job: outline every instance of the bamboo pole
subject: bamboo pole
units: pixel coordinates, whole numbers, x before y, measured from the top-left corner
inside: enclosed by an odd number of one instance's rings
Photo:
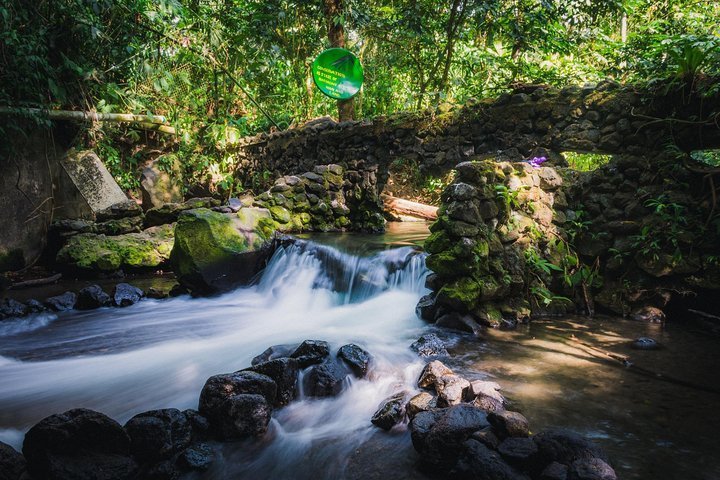
[[[54,110],[35,108],[22,108],[0,107],[0,114],[13,115],[13,114],[30,115],[38,115],[53,120],[77,121],[82,122],[103,122],[132,123],[137,124],[144,129],[157,131],[165,134],[176,135],[175,129],[167,123],[166,117],[159,115],[141,115],[126,113],[103,113],[88,111]]]

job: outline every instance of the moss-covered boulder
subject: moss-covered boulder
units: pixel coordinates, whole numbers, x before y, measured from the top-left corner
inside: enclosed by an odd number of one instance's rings
[[[181,214],[175,228],[175,244],[170,258],[178,281],[195,294],[208,294],[227,290],[240,285],[247,284],[262,267],[270,254],[270,241],[274,232],[274,223],[268,210],[257,208],[243,208],[236,214],[224,214],[202,208],[185,211]]]
[[[151,269],[163,266],[169,259],[173,244],[173,225],[165,225],[147,229],[142,232],[115,236],[87,233],[72,236],[57,254],[56,261],[59,267],[75,269],[87,272],[110,272],[122,269],[134,270]]]

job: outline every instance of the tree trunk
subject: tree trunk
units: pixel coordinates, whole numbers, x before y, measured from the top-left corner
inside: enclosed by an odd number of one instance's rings
[[[343,5],[342,0],[324,0],[324,7],[325,15],[328,27],[328,37],[331,47],[345,48],[345,36],[344,25],[340,22],[336,22],[336,18],[340,17],[343,12]],[[354,107],[354,102],[352,98],[347,100],[337,100],[339,122],[353,120],[355,116]]]
[[[383,202],[385,211],[395,217],[404,216],[409,216],[429,220],[437,220],[437,215],[438,207],[423,204],[391,196],[385,194],[381,194],[381,199]]]

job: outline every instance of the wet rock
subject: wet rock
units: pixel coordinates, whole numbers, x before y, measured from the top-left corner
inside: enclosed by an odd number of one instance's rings
[[[18,317],[24,316],[28,313],[28,309],[26,305],[13,299],[9,298],[4,298],[0,303],[0,320],[7,318]]]
[[[305,392],[308,396],[319,397],[323,397],[334,396],[341,392],[343,383],[347,375],[335,362],[328,362],[322,364],[313,366],[305,376],[304,381]]]
[[[185,468],[192,470],[204,471],[208,469],[215,459],[214,453],[211,447],[207,444],[203,443],[199,443],[188,448],[183,452],[181,454],[178,460],[178,463]]]
[[[438,406],[451,406],[460,404],[465,399],[470,388],[470,382],[463,378],[453,374],[449,375],[444,375],[438,378],[437,379],[434,385],[438,396]]]
[[[417,413],[410,424],[411,438],[414,448],[421,456],[423,461],[434,467],[445,468],[452,466],[455,462],[463,444],[473,433],[489,426],[486,413],[479,408],[466,404],[460,404],[449,408]]]
[[[187,409],[182,412],[185,416],[190,424],[194,440],[201,439],[205,439],[208,437],[210,429],[210,424],[207,418],[200,414],[197,410],[191,409]]]
[[[145,295],[142,290],[132,285],[125,283],[120,283],[115,286],[113,293],[113,304],[119,307],[123,307],[132,305],[138,302]]]
[[[530,438],[524,437],[512,437],[504,440],[498,447],[498,451],[503,458],[510,464],[515,466],[523,470],[529,470],[535,465],[538,460],[538,448],[534,441]]]
[[[80,290],[75,307],[80,310],[87,310],[94,309],[110,305],[112,301],[111,297],[98,285],[91,285]]]
[[[504,461],[499,454],[489,449],[487,446],[476,440],[470,439],[464,443],[456,465],[451,473],[451,477],[456,479],[471,480],[524,480],[528,478],[520,474]]]
[[[661,345],[655,340],[651,338],[647,337],[639,337],[631,342],[631,348],[639,350],[657,350],[661,348]]]
[[[540,476],[540,480],[567,480],[568,476],[568,466],[557,462],[552,462],[542,471]]]
[[[483,394],[479,394],[472,400],[472,404],[486,411],[491,412],[499,412],[504,410],[505,406],[503,402],[499,401],[495,398]]]
[[[47,298],[44,303],[50,310],[58,312],[63,311],[69,310],[74,308],[77,300],[77,295],[73,292],[65,292],[63,294]]]
[[[26,468],[25,458],[18,452],[9,445],[8,445],[0,441],[0,480],[20,480],[21,477]]]
[[[421,392],[410,399],[406,406],[406,412],[410,421],[418,413],[431,410],[437,407],[437,397],[434,396],[427,392]]]
[[[545,463],[558,462],[564,464],[569,464],[578,459],[594,457],[607,461],[607,457],[601,449],[583,437],[575,433],[568,430],[557,428],[552,428],[539,433],[532,437],[538,447],[539,455]]]
[[[259,355],[253,358],[251,362],[253,366],[267,361],[285,357],[289,357],[292,352],[296,350],[297,347],[294,345],[275,345],[268,348]]]
[[[244,370],[253,371],[265,375],[272,379],[277,384],[277,392],[276,405],[286,405],[295,397],[299,368],[299,364],[297,360],[292,358],[279,358],[256,364]]]
[[[450,356],[443,341],[434,333],[427,333],[419,337],[409,348],[414,351],[422,358],[433,357],[439,357]]]
[[[39,313],[47,310],[47,307],[41,302],[35,299],[31,299],[26,302],[27,310],[28,308],[28,313]]]
[[[529,422],[523,415],[517,412],[507,411],[488,412],[488,420],[491,424],[501,439],[509,437],[529,437]]]
[[[405,415],[405,403],[406,393],[402,392],[388,398],[383,401],[371,419],[371,423],[386,431],[402,421]]]
[[[616,474],[613,468],[601,459],[594,457],[582,458],[575,461],[570,465],[568,473],[568,480],[617,480]]]
[[[189,290],[184,286],[179,284],[174,284],[168,293],[169,297],[176,297],[189,294]]]
[[[630,318],[634,320],[639,321],[651,323],[664,323],[666,319],[665,313],[660,309],[656,307],[649,306],[645,306],[632,312]]]
[[[208,379],[201,392],[198,411],[209,420],[213,432],[221,439],[227,440],[234,439],[240,439],[264,434],[267,429],[272,409],[271,405],[276,401],[277,387],[274,381],[268,377],[254,372],[246,371],[217,375]]]
[[[330,351],[330,347],[328,342],[316,340],[304,340],[290,355],[289,357],[297,359],[301,368],[307,367],[311,365],[318,364],[324,361],[327,356],[328,358]]]
[[[429,294],[422,297],[421,298],[416,306],[415,312],[418,317],[429,322],[433,322],[437,311],[437,307],[435,302],[435,298],[434,294]]]
[[[172,408],[145,412],[132,417],[126,424],[125,429],[131,439],[131,451],[136,458],[143,462],[154,463],[162,459],[166,459],[188,447],[192,439],[192,426],[185,414],[176,409]]]
[[[500,441],[497,436],[493,431],[492,427],[487,427],[479,431],[473,433],[470,438],[478,441],[492,450],[497,450],[500,443]]]
[[[274,232],[274,224],[265,209],[255,209],[258,213],[262,211],[263,215],[245,215],[247,209],[243,209],[237,214],[223,214],[202,208],[184,211],[180,216],[175,228],[175,240],[170,259],[179,282],[194,293],[204,294],[227,290],[248,283],[259,270],[270,253],[269,242]]]
[[[360,347],[354,344],[343,345],[338,351],[337,357],[343,361],[358,378],[364,378],[367,373],[370,360],[370,354]]]
[[[179,480],[181,473],[179,468],[172,460],[165,460],[148,467],[141,473],[141,478],[144,480]]]
[[[437,360],[435,360],[428,363],[423,370],[418,381],[418,386],[421,388],[433,388],[439,378],[445,375],[453,375],[453,372],[441,362]]]
[[[453,311],[439,316],[436,321],[437,326],[461,331],[476,334],[474,335],[479,335],[481,330],[480,327],[471,315],[466,315]]]
[[[145,293],[145,297],[152,299],[164,299],[168,297],[169,295],[168,291],[164,291],[154,287],[150,287]]]
[[[137,465],[130,454],[130,440],[127,434],[119,424],[103,414],[88,409],[76,409],[47,417],[31,428],[25,436],[23,447],[23,452],[28,464],[28,471],[34,478],[53,480],[121,480],[136,478]]]

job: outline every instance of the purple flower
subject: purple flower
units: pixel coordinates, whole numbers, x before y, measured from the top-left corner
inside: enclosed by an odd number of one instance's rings
[[[531,159],[527,161],[530,165],[536,168],[539,168],[547,159],[547,158],[543,156],[541,157],[534,157]]]

